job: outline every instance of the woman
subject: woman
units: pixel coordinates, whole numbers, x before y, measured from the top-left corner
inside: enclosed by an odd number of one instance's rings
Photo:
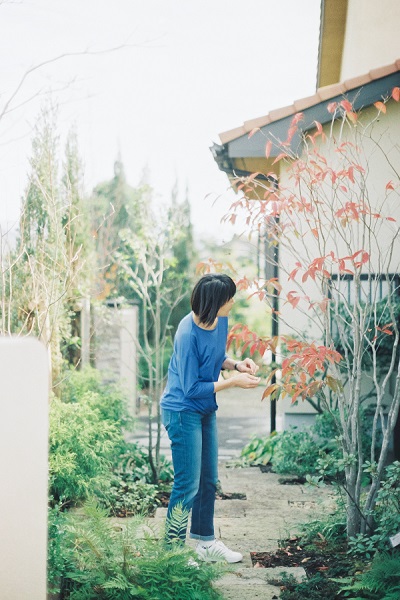
[[[236,361],[225,354],[228,330],[228,315],[233,306],[236,287],[232,279],[225,274],[210,274],[202,277],[194,287],[191,298],[192,312],[182,319],[176,332],[173,354],[169,365],[167,385],[161,400],[162,420],[171,442],[174,471],[174,482],[167,514],[167,540],[177,536],[171,526],[172,509],[179,504],[186,511],[192,510],[190,537],[198,541],[196,552],[200,559],[209,561],[223,559],[231,563],[242,561],[242,555],[229,549],[214,537],[214,508],[217,479],[218,449],[216,421],[216,392],[232,387],[247,389],[256,387],[261,379],[254,376],[258,368],[251,359]],[[239,372],[229,379],[218,381],[221,369],[235,370]],[[178,533],[179,539],[185,540],[187,522]]]

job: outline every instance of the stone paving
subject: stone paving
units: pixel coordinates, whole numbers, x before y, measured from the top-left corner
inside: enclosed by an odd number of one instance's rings
[[[245,499],[217,500],[215,518],[216,535],[228,546],[241,552],[244,556],[243,562],[230,566],[229,572],[216,585],[226,600],[252,600],[256,599],[271,600],[279,597],[280,591],[279,586],[270,584],[272,580],[279,580],[280,573],[284,571],[300,579],[306,576],[303,568],[275,569],[253,568],[249,552],[273,551],[279,547],[279,540],[286,539],[297,532],[298,525],[314,518],[319,514],[331,509],[333,500],[328,488],[316,491],[300,485],[280,485],[281,476],[273,473],[262,473],[259,468],[231,468],[232,460],[240,454],[240,450],[253,434],[266,436],[269,432],[268,404],[260,402],[261,390],[244,390],[231,389],[219,394],[219,408],[218,415],[220,444],[219,457],[220,461],[219,476],[223,492],[245,494]],[[166,509],[158,508],[155,520],[165,519]],[[131,439],[136,439],[146,433],[139,430]],[[168,439],[163,437],[163,447],[168,451]]]

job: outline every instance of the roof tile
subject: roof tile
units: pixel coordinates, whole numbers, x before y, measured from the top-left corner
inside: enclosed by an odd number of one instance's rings
[[[282,119],[290,115],[294,114],[294,107],[295,106],[292,105],[283,107],[270,111],[269,115],[272,123],[273,120],[274,121]]]
[[[243,126],[226,131],[219,134],[220,139],[222,144],[225,144],[246,134],[247,132]]]
[[[322,87],[317,90],[317,93],[320,99],[320,100],[324,101],[340,95],[346,92],[345,87],[343,83],[330,84],[332,85]]]
[[[295,111],[298,112],[302,111],[314,105],[320,101],[318,94],[314,94],[314,95],[303,98],[295,101],[294,104]]]
[[[369,73],[371,77],[372,80],[378,79],[385,76],[389,75],[397,71],[398,69],[396,65],[396,63],[392,63],[392,64],[370,70]]]
[[[244,129],[248,132],[252,131],[255,128],[260,127],[260,128],[270,123],[271,119],[269,115],[265,115],[265,116],[260,117],[249,120],[244,122]]]
[[[347,92],[348,91],[357,88],[369,83],[372,79],[369,73],[362,75],[348,79],[343,82],[343,84]]]
[[[400,70],[400,58],[391,64],[371,70],[367,73],[356,77],[350,78],[344,81],[327,86],[318,89],[316,94],[295,101],[293,105],[287,106],[270,111],[268,114],[245,122],[243,126],[224,132],[219,135],[222,144],[225,144],[237,138],[247,134],[253,129],[257,127],[262,127],[272,122],[279,120],[316,105],[322,101],[326,101],[335,97],[343,94],[350,90],[365,85],[374,80],[387,76]]]

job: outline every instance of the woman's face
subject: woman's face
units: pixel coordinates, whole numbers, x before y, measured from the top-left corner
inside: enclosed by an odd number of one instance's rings
[[[229,301],[224,304],[219,310],[217,314],[217,316],[228,316],[233,306],[234,302],[234,298],[232,297]]]

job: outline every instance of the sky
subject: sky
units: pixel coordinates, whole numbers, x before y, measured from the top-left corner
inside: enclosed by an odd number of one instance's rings
[[[61,146],[70,127],[76,127],[85,170],[85,187],[88,192],[98,183],[113,177],[113,164],[120,153],[129,184],[138,185],[145,170],[159,202],[169,202],[172,187],[177,179],[182,200],[188,187],[195,235],[199,238],[213,238],[223,243],[233,235],[232,226],[219,222],[235,198],[225,174],[219,171],[209,149],[213,142],[219,142],[218,133],[239,126],[245,121],[315,93],[320,11],[320,0],[203,0],[199,2],[190,0],[0,0],[0,115],[11,98],[7,113],[0,118],[0,224],[17,221],[28,172],[32,132],[40,108],[49,96],[57,106]],[[46,61],[53,61],[33,70],[24,80],[17,94],[13,96],[26,72]],[[55,60],[62,54],[75,54]]]

